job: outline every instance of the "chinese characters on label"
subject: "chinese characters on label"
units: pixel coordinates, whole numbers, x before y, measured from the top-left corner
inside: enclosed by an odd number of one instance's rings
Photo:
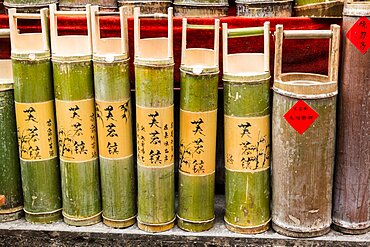
[[[137,136],[137,159],[142,165],[149,166],[166,166],[174,163],[174,126],[173,117],[174,111],[172,106],[164,108],[147,108],[136,106],[137,122],[136,121]]]
[[[370,20],[364,16],[359,18],[359,19],[351,28],[347,33],[346,36],[359,51],[363,54],[365,54],[370,47]]]
[[[99,154],[101,157],[108,158],[123,158],[132,155],[132,140],[131,117],[131,108],[129,100],[121,102],[112,102],[100,101],[96,100],[96,117],[98,132]]]
[[[289,124],[300,134],[302,135],[311,125],[317,118],[319,115],[307,104],[302,100],[298,100],[296,104],[284,115],[284,117]]]
[[[225,115],[225,161],[227,169],[244,171],[249,170],[259,170],[268,168],[270,164],[270,119],[269,115],[261,117],[233,117]]]
[[[66,101],[56,100],[57,117],[58,127],[58,136],[60,159],[66,161],[87,161],[97,157],[97,150],[95,108],[94,99],[87,99],[89,100],[73,101]]]
[[[180,110],[180,151],[179,168],[182,172],[195,175],[201,175],[210,174],[215,171],[216,145],[217,110],[206,112],[192,112]]]
[[[17,123],[18,140],[19,148],[20,158],[24,160],[41,160],[53,158],[57,156],[55,127],[54,110],[54,101],[47,101],[49,102],[35,103],[15,103]]]

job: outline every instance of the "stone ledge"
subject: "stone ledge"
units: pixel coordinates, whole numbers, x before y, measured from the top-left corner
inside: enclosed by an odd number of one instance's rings
[[[66,225],[61,221],[51,224],[43,225],[27,223],[24,219],[6,223],[0,223],[0,246],[84,246],[88,245],[95,246],[176,246],[343,246],[366,247],[370,246],[370,233],[362,235],[345,235],[333,230],[325,236],[314,238],[307,238],[297,239],[283,236],[278,234],[271,230],[261,234],[253,235],[245,235],[233,233],[226,229],[223,222],[223,207],[224,203],[223,198],[217,197],[216,204],[216,222],[214,227],[210,230],[205,232],[195,233],[186,232],[176,227],[166,232],[152,234],[141,231],[136,225],[125,229],[115,229],[107,227],[101,223],[87,227],[75,227]]]

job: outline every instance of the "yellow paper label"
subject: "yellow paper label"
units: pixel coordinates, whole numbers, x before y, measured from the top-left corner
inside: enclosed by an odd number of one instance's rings
[[[136,125],[137,131],[137,158],[140,163],[145,166],[166,166],[174,163],[174,125],[173,118],[174,111],[173,106],[162,108],[146,108],[138,106],[136,108],[136,115],[137,121]]]
[[[201,175],[210,174],[215,171],[216,143],[217,110],[205,112],[192,112],[180,110],[180,155],[179,168],[182,172],[194,175]]]
[[[18,139],[20,158],[24,160],[42,160],[55,158],[57,156],[55,124],[54,109],[54,101],[46,101],[48,102],[36,103],[15,103]]]
[[[88,161],[97,158],[97,152],[98,154],[97,145],[96,130],[95,107],[94,99],[86,99],[88,100],[72,101],[68,101],[56,100],[56,105],[58,129],[58,138],[60,159],[64,161],[75,162],[79,162]]]
[[[254,171],[268,168],[270,164],[270,117],[269,115],[261,117],[233,117],[225,115],[224,122],[225,130],[225,159],[226,169],[244,171],[252,170]]]
[[[114,102],[100,101],[96,100],[96,114],[98,134],[99,152],[99,156],[106,158],[113,158],[115,159],[127,157],[132,155],[132,140],[131,117],[131,108],[129,100],[122,102]]]

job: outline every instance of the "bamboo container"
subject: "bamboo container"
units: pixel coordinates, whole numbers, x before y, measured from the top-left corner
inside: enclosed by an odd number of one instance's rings
[[[51,67],[50,54],[48,15],[48,9],[45,8],[40,11],[40,14],[22,14],[16,13],[16,9],[9,9],[9,21],[11,33],[12,56],[13,70],[15,86],[15,94],[17,127],[19,147],[19,153],[21,161],[21,167],[24,203],[24,208],[26,220],[33,223],[50,223],[61,219],[62,204],[61,200],[60,175],[59,162],[57,154],[57,143],[52,73]],[[17,21],[20,19],[41,19],[41,33],[27,33],[21,34],[18,32]]]
[[[18,152],[16,124],[15,117],[14,94],[12,68],[11,59],[2,59],[0,62],[0,138],[0,222],[12,221],[21,218],[23,214],[23,204],[20,168]],[[0,29],[0,38],[8,38],[10,34],[9,29]]]
[[[295,16],[309,17],[316,18],[340,18],[342,17],[343,5],[344,0],[295,0],[295,4],[294,8]]]
[[[180,111],[180,134],[179,167],[179,188],[178,186],[179,200],[177,222],[179,227],[184,230],[196,232],[210,229],[214,224],[214,197],[215,177],[216,155],[216,136],[217,118],[219,59],[219,19],[215,19],[215,25],[201,25],[187,24],[187,19],[183,17],[182,36],[182,43],[181,64],[180,68],[181,74]],[[214,49],[196,48],[187,48],[187,29],[210,29],[214,30]]]
[[[4,0],[4,5],[6,9],[16,8],[17,12],[24,13],[40,13],[41,8],[47,8],[49,4],[55,4],[59,1],[57,0]]]
[[[293,1],[294,0],[240,0],[236,0],[236,16],[257,17],[292,17]]]
[[[227,0],[174,0],[174,4],[175,16],[199,17],[218,17],[227,16],[228,12],[228,7],[229,5]]]
[[[97,128],[98,136],[100,168],[103,215],[103,222],[109,226],[119,228],[127,227],[133,225],[136,221],[136,186],[134,165],[133,161],[131,104],[130,93],[128,41],[127,14],[127,9],[121,6],[119,13],[111,12],[112,14],[104,12],[98,12],[98,7],[93,5],[92,10],[93,50],[94,74]],[[112,15],[116,15],[120,15],[121,38],[101,38],[99,20],[101,16]]]
[[[335,140],[336,103],[339,56],[340,26],[331,24],[331,30],[301,30],[283,31],[283,25],[277,25],[275,35],[276,39],[275,46],[275,67],[273,108],[272,121],[272,214],[272,226],[274,230],[281,234],[294,237],[311,237],[323,235],[330,231],[332,203],[332,192]],[[282,73],[282,46],[283,38],[290,39],[330,39],[330,47],[328,76],[308,73]],[[289,125],[288,121],[293,121],[293,125]]]
[[[95,110],[92,57],[90,5],[86,5],[86,11],[75,12],[57,11],[55,5],[50,5],[51,36],[52,54],[54,81],[54,87],[56,102],[56,114],[57,118],[59,150],[61,170],[63,203],[63,212],[64,220],[67,224],[79,226],[95,224],[101,220],[101,205],[97,138],[96,135],[96,127]],[[88,31],[87,35],[74,35],[58,36],[57,31],[57,16],[86,16]]]
[[[137,147],[138,198],[138,215],[137,219],[139,228],[145,231],[152,232],[158,232],[171,229],[174,225],[175,218],[174,187],[174,126],[173,93],[173,68],[174,64],[173,57],[173,8],[168,8],[168,14],[141,15],[139,7],[134,9],[134,24],[135,58],[134,62],[135,66],[136,112]],[[158,38],[140,38],[140,17],[154,17],[152,16],[168,18],[168,37]]]
[[[119,7],[123,6],[128,8],[128,15],[133,17],[134,13],[134,8],[139,6],[141,14],[148,14],[150,15],[154,13],[160,13],[164,14],[166,13],[168,8],[172,6],[172,0],[117,0],[118,4]]]
[[[101,10],[111,12],[117,11],[117,0],[59,0],[59,2],[58,6],[60,10],[69,11],[81,11],[85,10],[86,6],[86,4],[89,4],[99,6]]]
[[[334,228],[344,233],[351,234],[360,234],[369,232],[370,228],[370,189],[369,185],[370,177],[370,161],[368,157],[370,148],[369,135],[370,124],[369,123],[369,89],[370,67],[370,52],[363,54],[344,36],[349,35],[349,31],[362,16],[370,19],[370,2],[357,2],[348,1],[344,6],[343,31],[342,70],[341,83],[339,83],[339,92],[337,144],[336,169],[335,173],[334,188],[333,223]]]
[[[269,228],[270,214],[270,154],[271,150],[270,137],[270,86],[269,57],[270,26],[269,22],[265,22],[264,27],[259,27],[228,29],[227,24],[223,22],[223,55],[224,107],[225,145],[225,192],[226,206],[224,220],[228,229],[238,233],[259,233],[265,231]],[[264,35],[264,53],[244,53],[228,54],[228,38],[234,38],[256,36]]]

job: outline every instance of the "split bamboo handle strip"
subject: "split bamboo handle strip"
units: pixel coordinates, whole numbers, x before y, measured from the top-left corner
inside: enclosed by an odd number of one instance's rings
[[[13,15],[14,18],[21,19],[41,19],[41,18],[40,14],[29,14],[17,13]]]
[[[118,16],[121,14],[118,12],[100,12],[96,13],[96,16]]]
[[[0,38],[9,38],[10,36],[10,29],[0,29]]]
[[[67,16],[65,17],[71,16],[69,17],[78,16],[86,16],[86,11],[54,11],[54,16]]]
[[[215,28],[215,26],[213,25],[205,25],[191,24],[187,24],[186,28],[189,29],[193,29],[208,30],[214,30]]]
[[[152,14],[141,14],[137,17],[142,18],[168,18],[169,16],[168,14],[156,13]]]
[[[286,30],[282,33],[284,33],[284,38],[287,39],[330,39],[332,36],[332,31],[330,30]]]
[[[264,34],[264,27],[251,27],[247,28],[242,28],[228,29],[228,38],[233,38],[248,37],[259,36],[263,36]]]

